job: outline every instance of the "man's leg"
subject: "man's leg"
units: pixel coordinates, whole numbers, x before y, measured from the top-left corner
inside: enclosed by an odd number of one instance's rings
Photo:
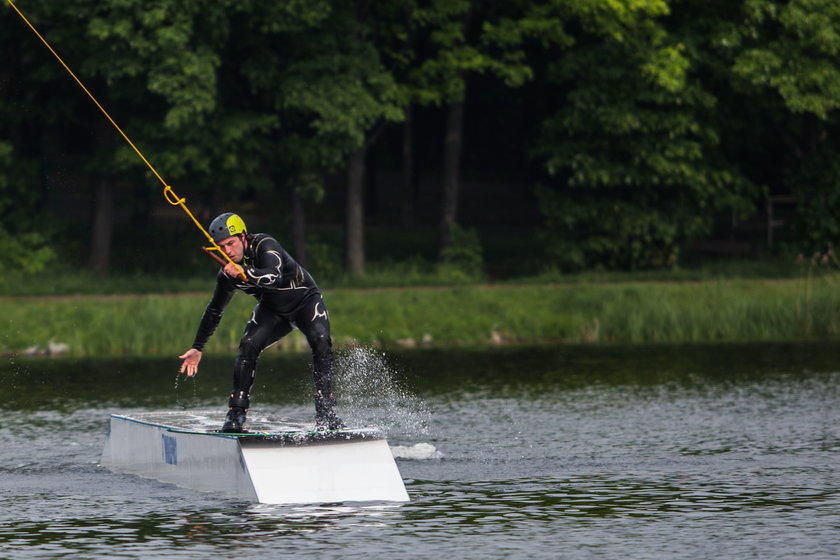
[[[229,401],[229,410],[221,431],[234,433],[242,431],[246,418],[246,414],[250,404],[250,392],[254,382],[257,359],[263,350],[290,332],[292,328],[288,321],[262,309],[258,304],[246,326],[239,347],[239,354],[234,362],[233,388]]]
[[[333,409],[335,402],[332,390],[332,369],[333,357],[329,316],[326,306],[320,295],[309,299],[295,317],[298,328],[305,336],[312,351],[315,390],[316,425],[332,429],[337,429],[344,427],[342,421],[335,413]]]

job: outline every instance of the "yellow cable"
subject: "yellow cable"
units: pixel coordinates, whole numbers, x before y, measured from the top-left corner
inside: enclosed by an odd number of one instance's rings
[[[81,81],[72,71],[46,40],[11,0],[7,0],[11,6],[66,70],[100,110],[161,183],[164,187],[163,195],[169,203],[181,207],[210,242],[216,250],[220,252],[228,262],[237,267],[241,276],[247,280],[246,276],[239,266],[231,260],[225,252],[219,247],[211,236],[195,217],[185,204],[185,198],[179,198],[151,164],[113,119]]]

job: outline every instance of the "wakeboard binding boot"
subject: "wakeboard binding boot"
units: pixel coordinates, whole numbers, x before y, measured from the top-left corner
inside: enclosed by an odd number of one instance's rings
[[[342,420],[336,414],[334,410],[335,399],[331,393],[324,397],[320,391],[315,394],[315,405],[316,411],[315,422],[317,430],[338,430],[346,427]]]
[[[220,431],[224,433],[246,433],[247,431],[244,427],[246,420],[246,414],[250,405],[249,398],[244,392],[240,392],[238,396],[231,394],[229,401],[229,410],[222,428]]]

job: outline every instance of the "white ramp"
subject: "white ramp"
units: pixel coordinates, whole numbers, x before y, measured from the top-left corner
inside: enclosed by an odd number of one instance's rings
[[[402,502],[409,498],[383,432],[376,428],[353,428],[331,431],[315,431],[312,425],[284,420],[267,419],[249,426],[249,434],[223,434],[206,429],[210,419],[218,415],[218,411],[142,413],[130,416],[112,415],[109,434],[100,463],[114,472],[133,474],[203,491],[217,492],[233,497],[270,504],[284,504],[389,501]]]

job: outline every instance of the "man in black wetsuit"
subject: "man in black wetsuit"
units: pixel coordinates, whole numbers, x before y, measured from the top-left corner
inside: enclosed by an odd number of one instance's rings
[[[233,388],[229,401],[229,410],[221,431],[232,433],[242,432],[250,402],[250,392],[253,385],[257,360],[262,351],[296,328],[304,334],[312,350],[314,368],[316,423],[320,428],[337,429],[344,426],[335,413],[331,384],[332,356],[329,315],[320,291],[311,275],[292,258],[273,237],[263,233],[248,234],[244,221],[236,214],[225,213],[214,219],[209,227],[209,233],[234,264],[228,263],[218,273],[215,291],[201,319],[192,348],[179,357],[183,361],[180,371],[192,376],[196,375],[204,346],[214,332],[226,307],[237,289],[255,297],[258,301],[246,326],[234,365]]]

